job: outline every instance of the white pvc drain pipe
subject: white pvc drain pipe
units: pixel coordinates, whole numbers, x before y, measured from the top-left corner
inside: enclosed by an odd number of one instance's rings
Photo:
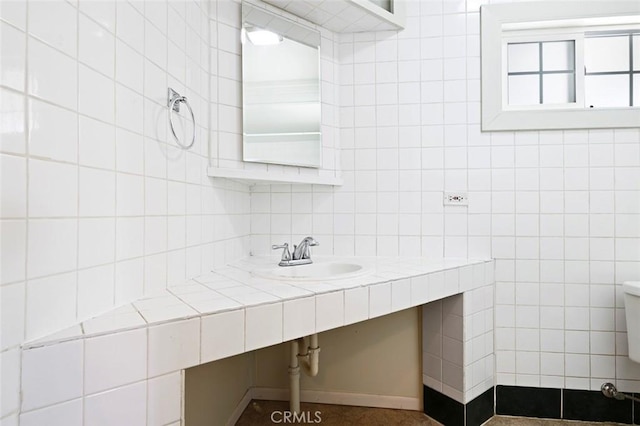
[[[301,338],[291,341],[290,350],[290,364],[288,369],[290,381],[290,411],[294,413],[300,413],[300,372],[301,368],[308,376],[314,377],[318,374],[319,366],[319,356],[320,348],[318,344],[318,334],[314,334],[310,336],[310,344],[306,348],[305,353],[300,353],[300,348],[305,346],[305,338]]]

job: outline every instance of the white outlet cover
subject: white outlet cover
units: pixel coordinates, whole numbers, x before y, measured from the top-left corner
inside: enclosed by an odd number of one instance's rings
[[[444,192],[443,203],[444,205],[461,206],[468,206],[468,192]]]

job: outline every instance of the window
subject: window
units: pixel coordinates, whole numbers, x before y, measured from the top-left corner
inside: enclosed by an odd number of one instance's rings
[[[585,37],[585,96],[586,105],[591,108],[598,107],[640,107],[639,87],[640,81],[640,34],[630,33],[628,34],[597,34]]]
[[[544,104],[549,105],[571,105],[589,108],[640,107],[638,96],[640,80],[640,70],[636,68],[640,62],[640,35],[629,30],[625,32],[586,32],[575,35],[575,39],[554,41],[533,41],[544,36],[535,34],[530,35],[531,41],[510,42],[505,40],[507,51],[505,57],[506,63],[507,106],[520,107]],[[584,80],[584,94],[576,95],[576,77]],[[584,72],[576,73],[576,55],[581,56],[580,62],[584,64]],[[583,51],[576,51],[576,44],[583,46]]]
[[[516,106],[542,104],[567,104],[576,102],[575,85],[575,42],[571,40],[560,41],[513,43],[507,45],[508,52],[507,59],[508,104]]]
[[[482,130],[559,129],[622,127],[638,127],[640,123],[640,2],[611,1],[570,2],[558,1],[547,7],[540,2],[484,5],[481,9],[482,33]]]

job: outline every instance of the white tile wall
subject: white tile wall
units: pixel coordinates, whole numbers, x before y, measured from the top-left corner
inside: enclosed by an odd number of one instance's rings
[[[89,425],[106,426],[116,424],[147,424],[146,404],[147,398],[147,389],[146,382],[139,382],[134,384],[90,396],[85,399],[84,406],[84,424]]]
[[[15,301],[9,320],[27,324],[7,340],[3,329],[2,357],[8,356],[16,345],[104,310],[247,254],[249,234],[253,252],[266,252],[273,242],[294,242],[311,233],[322,243],[314,253],[345,255],[491,256],[496,257],[496,337],[498,382],[593,388],[601,375],[614,371],[618,385],[638,391],[639,369],[626,361],[626,339],[620,282],[640,278],[637,219],[640,210],[640,130],[622,130],[480,133],[479,128],[479,1],[409,1],[407,28],[400,32],[361,33],[337,37],[322,31],[324,171],[342,170],[345,185],[337,189],[298,185],[256,186],[250,196],[245,186],[205,178],[209,138],[214,165],[262,170],[281,167],[240,163],[239,89],[240,67],[237,45],[224,35],[240,24],[238,2],[220,0],[211,4],[211,21],[202,2],[79,2],[53,1],[1,2],[0,29],[12,39],[10,50],[2,42],[3,60],[0,67],[0,110],[4,118],[0,146],[2,161],[2,291]],[[167,132],[163,106],[168,84],[189,97],[199,124],[196,147],[185,153],[174,148]],[[357,306],[344,321],[383,314],[389,309],[375,293],[393,293],[393,288],[379,288],[366,303],[347,290],[343,306]],[[113,278],[101,280],[98,298],[86,297],[86,277],[113,264]],[[470,207],[442,207],[442,190],[468,190]],[[566,346],[569,332],[580,332],[583,353]],[[429,298],[442,291],[447,277],[429,279]],[[576,371],[567,372],[563,365],[575,355],[586,356]],[[100,397],[90,411],[85,407],[84,420],[99,413]],[[53,25],[49,17],[53,12],[67,25]],[[133,387],[132,396],[144,398],[147,391]],[[55,283],[55,298],[44,288],[46,283]],[[521,313],[538,312],[538,323]]]
[[[0,221],[1,235],[2,349],[2,358],[9,357],[22,342],[48,334],[142,296],[203,273],[216,266],[247,255],[249,239],[249,191],[244,185],[207,178],[210,102],[209,55],[217,55],[217,48],[209,49],[209,3],[201,1],[169,2],[164,0],[144,3],[125,1],[78,2],[39,0],[30,2],[4,1],[0,6],[0,31],[2,35],[2,59],[0,67],[0,109],[2,113],[0,156],[2,175]],[[195,147],[186,153],[178,149],[167,133],[165,99],[168,85],[188,97],[198,121]],[[26,424],[37,424],[42,416],[60,420],[58,424],[75,424],[79,416],[87,421],[100,417],[98,404],[82,412],[72,403],[56,412],[34,411],[20,418]],[[95,377],[86,385],[94,391],[117,385]],[[3,424],[14,418],[14,407],[0,413]],[[11,401],[14,389],[3,389],[3,401]],[[146,393],[135,391],[136,397],[146,398]],[[117,375],[110,375],[109,380],[117,381]],[[217,16],[211,15],[214,28]]]
[[[73,341],[67,343],[35,349],[31,351],[23,352],[22,364],[23,368],[22,387],[22,400],[21,407],[24,412],[73,399],[82,396],[83,392],[83,341]]]
[[[428,386],[462,403],[466,403],[472,400],[494,385],[495,376],[494,359],[493,284],[483,264],[462,268],[457,272],[465,271],[471,278],[470,283],[465,283],[470,290],[463,294],[450,297],[423,305],[422,311],[423,373],[423,383]]]
[[[211,336],[211,339],[203,339],[201,343],[201,362],[205,363],[212,360],[239,354],[244,352],[245,344],[244,338],[245,326],[245,313],[241,310],[225,313],[221,313],[214,315],[203,317],[201,325],[203,335]],[[218,342],[226,341],[226,345],[220,345]]]
[[[316,305],[319,303],[314,297],[300,299],[283,302],[283,340],[288,341],[301,336],[307,336],[316,332],[316,315],[320,313],[321,309],[316,309]]]
[[[620,284],[625,280],[640,279],[640,250],[638,224],[640,209],[640,129],[624,129],[482,133],[480,129],[480,97],[479,6],[489,1],[410,0],[405,31],[346,34],[339,37],[337,53],[341,163],[345,185],[334,189],[274,186],[252,190],[252,251],[267,254],[270,243],[296,242],[306,234],[315,236],[322,245],[313,249],[317,254],[358,255],[496,257],[496,370],[498,383],[598,389],[603,374],[637,392],[640,388],[637,378],[640,366],[631,364],[627,370],[604,368],[626,364],[626,338]],[[442,191],[468,191],[469,207],[442,206]],[[282,210],[268,212],[275,197],[310,203],[305,215],[293,210],[295,204],[280,204]],[[385,310],[376,303],[376,289],[371,291],[371,317]],[[573,347],[574,332],[580,333],[581,347]],[[591,356],[609,356],[607,360],[591,361]],[[443,283],[430,283],[435,292],[442,288]]]
[[[247,188],[221,181],[213,182],[205,177],[209,106],[209,55],[218,53],[208,49],[208,4],[197,2],[173,4],[163,1],[145,5],[109,1],[80,4],[59,0],[29,2],[28,8],[16,1],[3,4],[0,16],[3,36],[2,87],[3,128],[2,133],[2,242],[2,284],[15,284],[26,278],[46,279],[50,274],[71,273],[63,278],[72,292],[43,296],[36,281],[25,284],[31,291],[14,301],[27,316],[27,331],[14,342],[41,336],[55,328],[96,314],[140,295],[141,279],[146,282],[148,291],[182,280],[247,253],[249,202]],[[189,152],[179,151],[167,137],[163,103],[168,83],[189,97],[198,118],[197,145]],[[113,263],[136,258],[143,264],[143,276],[131,277],[122,273],[130,264]],[[87,293],[85,282],[99,271],[83,269],[101,265],[113,265]],[[218,215],[229,221],[223,232],[210,225]],[[174,259],[171,267],[148,255],[170,252],[162,257]],[[189,229],[191,238],[183,238]]]
[[[169,424],[175,421],[180,421],[182,412],[181,409],[182,394],[183,372],[175,372],[149,380],[147,389],[148,405],[148,413],[147,424],[152,425],[164,425]]]
[[[148,344],[150,349],[149,353],[154,355],[149,357],[148,362],[148,377],[152,377],[168,373],[183,368],[187,365],[192,366],[199,364],[200,357],[200,353],[198,348],[200,335],[200,323],[198,319],[188,320],[156,326],[149,329],[149,339]]]
[[[147,366],[147,333],[143,330],[131,331],[87,339],[85,345],[85,394],[91,394],[120,386],[146,378]]]

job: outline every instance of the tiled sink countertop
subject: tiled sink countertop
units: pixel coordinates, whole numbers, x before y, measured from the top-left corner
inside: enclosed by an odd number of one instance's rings
[[[50,409],[69,411],[72,402],[83,408],[83,423],[90,423],[92,415],[101,416],[112,411],[99,408],[93,415],[91,408],[116,403],[121,398],[134,398],[135,386],[140,384],[139,397],[147,419],[128,419],[139,424],[166,424],[180,420],[180,396],[174,394],[172,404],[158,403],[161,413],[153,418],[152,381],[174,390],[159,392],[180,393],[182,370],[193,366],[417,306],[493,283],[493,260],[401,258],[315,258],[315,263],[334,261],[363,263],[370,272],[366,275],[351,279],[300,282],[267,279],[254,276],[251,271],[277,267],[277,258],[251,257],[165,290],[162,294],[136,301],[52,335],[24,344],[22,356],[22,417],[46,415]]]
[[[246,336],[246,349],[232,352],[239,353],[384,315],[463,292],[492,281],[493,277],[486,277],[485,264],[492,261],[450,258],[437,260],[418,258],[352,258],[318,257],[314,263],[337,261],[363,264],[369,272],[356,278],[316,281],[273,280],[252,275],[252,271],[277,267],[277,258],[251,257],[195,278],[182,285],[170,287],[160,294],[138,300],[54,334],[23,344],[24,349],[151,326],[164,323],[248,309],[274,304],[282,308],[282,330],[264,330],[266,324],[260,320],[255,324],[247,323],[263,330],[244,330],[282,337],[262,344],[253,341],[253,332]]]

